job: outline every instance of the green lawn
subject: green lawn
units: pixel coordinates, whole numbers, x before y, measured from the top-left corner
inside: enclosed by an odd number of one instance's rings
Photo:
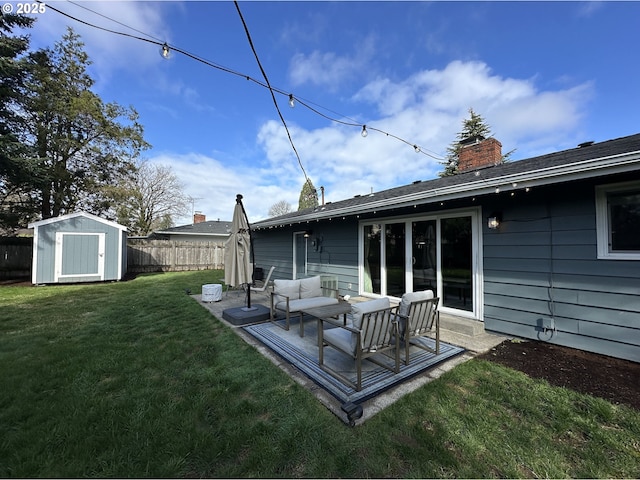
[[[185,288],[197,293],[202,285],[221,277],[218,271],[144,275],[128,282],[90,285],[0,288],[0,477],[503,477],[640,478],[640,412],[550,385],[489,362],[473,360],[459,366],[437,380],[402,398],[361,426],[350,429],[305,390],[185,294]]]

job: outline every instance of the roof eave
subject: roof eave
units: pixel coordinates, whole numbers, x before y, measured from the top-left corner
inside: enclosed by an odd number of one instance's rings
[[[192,235],[207,236],[218,236],[225,237],[231,235],[228,233],[221,233],[199,232],[185,232],[165,231],[158,231],[153,233],[156,233],[154,234],[176,235],[189,235],[194,236]]]
[[[268,220],[254,224],[256,228],[267,228],[305,222],[314,221],[347,215],[355,215],[386,210],[408,206],[425,204],[494,193],[498,187],[501,191],[506,191],[530,188],[564,182],[574,181],[636,170],[640,164],[640,150],[612,156],[602,157],[594,159],[485,179],[481,178],[477,180],[461,184],[418,192],[414,194],[368,202],[358,206],[349,206],[323,211],[317,211],[294,217],[272,221]]]

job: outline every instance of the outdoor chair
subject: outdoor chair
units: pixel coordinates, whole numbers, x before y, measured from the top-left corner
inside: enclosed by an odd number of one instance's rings
[[[404,344],[405,353],[404,364],[409,365],[409,349],[411,345],[415,346],[438,355],[440,352],[440,327],[438,307],[439,298],[433,296],[432,290],[424,290],[426,291],[414,292],[404,294],[400,303],[398,313],[398,329],[400,342]],[[435,330],[435,348],[432,348],[420,342],[411,342],[411,340],[420,337],[425,336]]]
[[[331,305],[339,304],[338,294],[338,290],[333,289],[322,286],[322,281],[320,275],[306,278],[293,280],[275,279],[273,289],[270,293],[271,297],[270,308],[270,320],[276,325],[286,330],[289,330],[292,316],[299,316],[302,322],[302,310]],[[284,313],[285,317],[285,323],[283,326],[278,320],[278,313]],[[303,331],[301,326],[301,336]]]
[[[398,335],[396,317],[397,307],[390,307],[388,297],[352,305],[352,312],[353,322],[347,325],[329,318],[318,318],[318,332],[319,364],[322,369],[334,377],[358,391],[362,390],[362,361],[366,359],[395,373],[399,373],[399,351],[391,340]],[[355,365],[357,378],[355,383],[344,375],[324,363],[324,347],[331,347],[349,356],[355,361]],[[393,357],[394,367],[373,357],[393,349]],[[335,327],[324,330],[325,323]]]
[[[267,289],[271,286],[270,281],[271,276],[274,271],[276,267],[275,266],[271,266],[266,278],[263,282],[261,281],[257,281],[255,286],[251,286],[250,288],[252,292],[260,293],[264,293],[268,295]]]

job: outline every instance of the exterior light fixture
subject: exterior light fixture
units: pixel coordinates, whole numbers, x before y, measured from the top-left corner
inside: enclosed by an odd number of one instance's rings
[[[502,217],[500,213],[492,213],[488,218],[488,223],[487,225],[489,229],[498,229],[502,221]]]
[[[420,153],[421,151],[420,147],[417,145],[413,145],[413,147],[416,153]]]
[[[361,133],[361,135],[363,138],[367,137],[368,133],[366,126],[367,125],[363,125]]]
[[[311,230],[307,230],[308,231],[305,231],[303,236],[305,237],[303,238],[310,238],[312,234],[312,231]]]
[[[293,94],[289,94],[289,98],[288,102],[290,107],[293,108],[295,107],[295,100]]]

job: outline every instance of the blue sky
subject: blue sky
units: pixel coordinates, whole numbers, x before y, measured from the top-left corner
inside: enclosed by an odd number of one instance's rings
[[[305,170],[318,190],[324,185],[326,202],[436,177],[443,167],[439,162],[472,109],[484,117],[506,152],[513,150],[512,161],[576,146],[587,140],[602,141],[640,132],[638,27],[640,23],[640,2],[365,2],[326,2],[260,1],[238,3],[271,86],[299,97],[331,117],[377,128],[421,147],[427,155],[396,139],[373,131],[364,139],[359,128],[335,123],[300,106],[289,108],[287,96],[275,95]],[[193,203],[210,220],[231,218],[236,194],[241,192],[251,222],[268,217],[269,206],[283,199],[296,208],[305,177],[286,135],[268,90],[242,77],[215,69],[175,52],[165,61],[154,44],[93,29],[50,10],[41,14],[31,31],[32,47],[52,46],[70,25],[80,34],[93,64],[89,73],[96,79],[95,91],[105,100],[136,107],[152,149],[144,153],[148,161],[171,166]],[[263,80],[247,38],[233,1],[147,1],[102,1],[49,2],[52,6],[85,21],[111,29],[167,43],[236,72]],[[192,223],[190,214],[176,224]]]

